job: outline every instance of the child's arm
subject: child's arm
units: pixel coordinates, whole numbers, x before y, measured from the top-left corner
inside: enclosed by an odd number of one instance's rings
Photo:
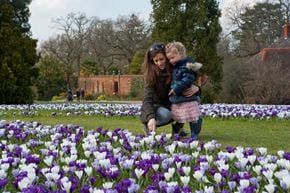
[[[171,94],[175,93],[177,95],[183,94],[181,93],[188,88],[190,88],[193,83],[195,82],[196,78],[195,73],[192,72],[194,71],[187,69],[189,68],[183,67],[181,70],[182,77],[181,80],[173,82],[175,83],[171,85],[172,92],[171,90],[170,92]]]

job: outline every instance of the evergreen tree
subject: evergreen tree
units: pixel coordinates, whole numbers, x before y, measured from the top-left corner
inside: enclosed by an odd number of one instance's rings
[[[64,70],[61,65],[60,66],[59,61],[53,58],[48,56],[43,56],[40,61],[36,66],[39,71],[39,73],[38,78],[34,80],[34,82],[37,88],[38,94],[38,99],[43,100],[51,100],[53,96],[59,95],[62,92],[66,92],[67,90],[67,83],[64,76]]]
[[[31,0],[1,0],[0,3],[0,70],[0,104],[8,104],[33,103],[33,96],[31,88],[31,78],[37,75],[37,70],[33,68],[34,65],[38,58],[36,51],[36,40],[31,38],[30,27],[28,20],[30,15],[28,6],[31,2]]]
[[[221,27],[219,23],[220,11],[216,0],[183,0],[179,1],[173,0],[150,0],[153,7],[152,21],[153,25],[152,37],[154,41],[168,42],[173,41],[180,41],[186,46],[188,54],[193,57],[199,62],[204,64],[202,72],[207,74],[210,78],[211,85],[209,90],[205,91],[211,92],[204,95],[205,96],[210,96],[206,102],[211,102],[214,100],[215,96],[220,90],[220,84],[222,77],[222,58],[217,55],[216,46],[219,40],[219,35],[221,31]]]

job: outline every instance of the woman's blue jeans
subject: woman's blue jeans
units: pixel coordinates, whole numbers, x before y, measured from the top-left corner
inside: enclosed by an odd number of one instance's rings
[[[158,107],[158,109],[156,111],[156,126],[158,127],[166,125],[173,122],[172,115],[171,111],[169,109],[162,107]]]

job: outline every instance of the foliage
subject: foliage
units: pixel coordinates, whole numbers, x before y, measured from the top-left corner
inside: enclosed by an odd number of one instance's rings
[[[84,100],[94,100],[95,99],[94,95],[93,95],[89,93],[85,95]]]
[[[68,95],[64,92],[59,93],[61,94],[52,97],[51,101],[61,101],[59,100],[65,101],[66,99],[66,95]]]
[[[129,66],[129,74],[141,74],[141,69],[144,58],[145,52],[143,49],[142,51],[138,51],[137,54],[136,52]]]
[[[98,96],[97,99],[98,101],[102,100],[106,100],[106,96],[103,94],[102,94]]]
[[[98,75],[100,70],[99,69],[99,65],[98,67],[97,63],[87,60],[88,61],[84,61],[81,65],[81,75],[83,72],[83,75],[88,75],[92,74],[94,75]]]
[[[222,90],[219,97],[219,101],[223,102],[224,103],[236,103],[234,104],[246,102],[245,101],[245,95],[243,85],[245,84],[249,77],[249,68],[247,62],[250,58],[238,58],[231,56],[232,57],[227,56],[229,57],[225,57],[223,68],[223,75],[224,73],[222,84]]]
[[[209,81],[211,82],[213,93],[218,93],[220,90],[220,84],[222,77],[222,59],[217,55],[216,48],[219,39],[219,35],[221,31],[221,27],[219,23],[220,12],[218,6],[217,0],[206,0],[186,1],[164,0],[151,0],[151,4],[153,5],[153,12],[152,16],[153,20],[153,26],[152,36],[153,40],[165,42],[174,41],[180,41],[185,44],[189,55],[192,55],[198,61],[204,64],[202,72],[209,75]],[[212,96],[213,99],[216,96]]]
[[[132,79],[131,88],[129,95],[130,97],[137,98],[141,99],[144,93],[144,82],[142,77],[138,78],[134,78]]]
[[[32,39],[30,35],[30,26],[28,22],[28,19],[30,15],[28,6],[31,2],[31,0],[17,0],[13,1],[1,1],[0,8],[0,54],[0,78],[1,84],[0,103],[5,104],[33,103],[33,95],[30,86],[32,85],[31,78],[37,76],[37,70],[33,68],[38,58],[36,51],[36,40]]]
[[[58,60],[48,56],[44,56],[46,57],[41,58],[40,62],[36,65],[39,71],[39,75],[37,79],[35,80],[35,84],[37,87],[38,95],[38,99],[43,100],[51,100],[52,97],[62,92],[65,92],[67,87],[67,83],[63,75],[64,74],[63,69]]]

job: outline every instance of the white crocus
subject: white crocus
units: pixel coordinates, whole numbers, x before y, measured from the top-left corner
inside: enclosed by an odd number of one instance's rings
[[[96,151],[95,150],[94,155],[97,160],[102,160],[106,158],[107,152],[100,152]]]
[[[155,135],[155,137],[156,141],[160,141],[162,136],[160,135]]]
[[[281,183],[286,185],[286,188],[287,190],[290,189],[290,174],[289,173],[285,175],[282,177]]]
[[[89,158],[91,154],[91,152],[87,150],[83,152],[85,153],[84,154],[86,158]]]
[[[62,189],[66,191],[66,193],[69,193],[70,191],[71,185],[72,185],[71,181],[68,181],[70,180],[66,177],[64,177],[61,179]]]
[[[169,172],[165,172],[164,175],[166,181],[169,181],[170,180],[172,176]]]
[[[80,179],[82,178],[83,172],[82,170],[76,170],[75,172],[76,176]]]
[[[214,193],[214,187],[212,186],[205,186],[204,188],[204,192],[207,193]]]
[[[250,184],[249,180],[245,179],[241,179],[240,182],[239,182],[241,187],[244,188],[248,187]]]
[[[6,171],[10,168],[10,164],[6,163],[2,163],[4,164],[0,164],[0,168]]]
[[[52,165],[53,157],[53,156],[49,156],[45,157],[43,161],[44,161],[44,162],[47,166],[51,166]]]
[[[103,184],[103,188],[107,189],[111,189],[113,186],[113,182],[104,182]]]
[[[279,150],[277,153],[281,159],[282,157],[283,159],[283,156],[285,152],[283,150]]]
[[[253,167],[253,169],[257,175],[260,175],[262,168],[262,166],[261,165],[257,165]]]
[[[29,187],[31,184],[31,182],[29,178],[28,177],[24,177],[21,181],[18,182],[18,186],[20,190],[24,190],[22,189]]]
[[[196,151],[192,153],[192,156],[195,158],[197,158],[199,154],[199,153],[200,152]]]
[[[188,176],[181,176],[180,179],[184,186],[187,186],[190,180],[190,177]]]
[[[110,168],[111,167],[111,163],[109,159],[101,159],[103,160],[99,160],[100,167],[101,166],[105,168]]]
[[[252,166],[256,160],[257,156],[255,155],[250,155],[248,158],[249,161]]]
[[[193,176],[196,180],[200,182],[203,176],[203,172],[199,170],[198,170],[194,172]]]
[[[7,173],[4,169],[0,169],[0,179],[3,179],[7,177]]]
[[[268,193],[274,193],[275,191],[275,187],[277,186],[273,184],[269,184],[265,186],[265,190],[266,189]]]
[[[174,144],[173,142],[172,144],[168,146],[168,150],[171,155],[174,153],[176,146],[175,142]]]
[[[69,170],[69,167],[65,165],[65,166],[62,167],[62,168],[66,174]]]
[[[258,150],[257,151],[262,155],[266,155],[267,153],[267,148],[261,147],[256,149]]]
[[[159,168],[159,164],[152,164],[152,167],[156,172]]]
[[[191,170],[191,167],[187,167],[186,166],[182,167],[182,169],[185,175],[188,176]]]
[[[219,184],[221,182],[222,176],[220,173],[215,173],[214,176],[214,180]]]
[[[175,172],[175,168],[169,168],[168,171],[171,175],[172,176],[173,176]]]
[[[198,145],[198,141],[192,141],[190,144],[190,148],[193,149],[197,149]]]
[[[143,175],[145,171],[142,169],[136,168],[135,171],[136,176],[139,180],[140,179],[142,175]]]
[[[213,156],[211,155],[206,155],[206,158],[209,164],[210,163],[213,161]]]
[[[240,160],[239,160],[242,168],[244,169],[246,166],[248,162],[248,159],[243,157],[244,158],[240,158]]]
[[[147,159],[151,159],[151,154],[148,152],[142,152],[141,155],[141,157],[143,160]]]
[[[264,171],[262,172],[265,177],[269,180],[270,179],[272,179],[273,175],[273,171],[271,170],[266,170],[268,171]]]
[[[88,177],[89,176],[92,174],[92,167],[88,167],[84,168],[84,170]]]
[[[179,169],[180,168],[182,163],[179,161],[178,161],[175,163],[177,168]]]

